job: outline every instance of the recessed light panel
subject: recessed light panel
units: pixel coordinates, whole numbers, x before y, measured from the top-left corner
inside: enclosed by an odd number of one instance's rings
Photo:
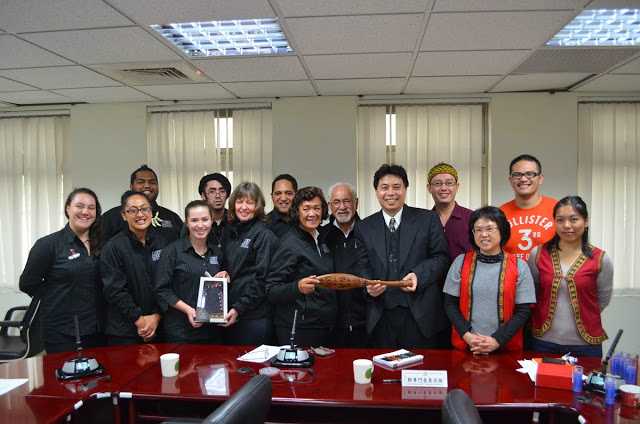
[[[591,9],[583,11],[546,43],[547,46],[561,47],[590,46],[635,46],[640,45],[640,9]]]
[[[272,18],[264,19],[248,19],[221,21],[175,23],[160,25],[151,25],[152,28],[191,57],[258,55],[274,55],[291,53],[292,50],[284,34],[281,29],[277,19]]]

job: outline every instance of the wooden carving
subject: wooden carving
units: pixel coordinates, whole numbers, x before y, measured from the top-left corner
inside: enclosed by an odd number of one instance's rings
[[[322,275],[317,277],[321,282],[315,285],[322,287],[337,290],[347,290],[357,288],[361,288],[369,285],[382,284],[391,287],[407,287],[411,285],[410,281],[403,280],[397,281],[370,280],[350,274],[344,273],[333,273]]]

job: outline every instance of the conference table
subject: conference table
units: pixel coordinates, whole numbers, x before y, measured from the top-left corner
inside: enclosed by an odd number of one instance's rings
[[[416,350],[424,355],[424,361],[411,367],[415,369],[447,370],[449,388],[412,388],[382,381],[400,378],[400,371],[375,367],[371,384],[361,385],[353,382],[352,361],[358,358],[368,358],[386,351],[381,349],[338,349],[335,354],[325,357],[317,357],[312,369],[283,369],[272,377],[273,393],[269,422],[386,422],[393,420],[439,422],[441,405],[448,391],[459,387],[471,396],[486,422],[577,422],[580,416],[589,423],[623,423],[640,421],[640,410],[616,405],[604,407],[602,396],[587,393],[575,394],[568,390],[535,387],[527,375],[516,372],[517,360],[534,356],[530,353],[503,353],[485,356],[446,350]],[[146,344],[88,349],[82,354],[95,357],[106,370],[105,375],[68,382],[57,381],[55,370],[76,353],[52,354],[0,365],[0,376],[30,378],[28,383],[0,397],[0,417],[10,416],[11,420],[0,420],[11,423],[100,422],[132,423],[139,422],[160,422],[169,417],[204,417],[240,388],[254,375],[267,365],[237,361],[237,357],[251,350],[252,346]],[[177,377],[163,378],[160,371],[159,356],[167,351],[180,353],[180,371]],[[599,360],[581,358],[580,362],[587,370],[599,368]]]

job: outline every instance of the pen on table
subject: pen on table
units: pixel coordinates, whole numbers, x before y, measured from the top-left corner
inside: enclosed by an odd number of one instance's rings
[[[387,383],[401,383],[401,379],[383,379],[382,382],[386,384]]]

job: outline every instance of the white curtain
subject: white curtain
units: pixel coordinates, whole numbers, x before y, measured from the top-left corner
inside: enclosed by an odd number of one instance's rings
[[[605,104],[585,103],[579,105],[579,139],[578,192],[590,205],[590,237],[593,244],[604,249],[614,262],[614,289],[640,289],[640,235],[638,229],[640,222],[640,103],[611,103]]]
[[[386,112],[386,106],[366,106],[358,108],[357,137],[357,189],[359,201],[358,213],[361,217],[365,217],[380,209],[377,201],[373,187],[373,176],[378,167],[387,161],[387,156],[385,143],[386,135],[386,128],[385,124]]]
[[[63,147],[68,136],[69,118],[65,117],[37,117],[0,119],[0,161],[2,165],[0,175],[0,287],[18,288],[18,280],[30,249],[37,239],[61,228],[64,222],[63,205]]]
[[[262,186],[271,182],[271,110],[241,110],[232,112],[227,110],[212,110],[212,111],[152,113],[148,124],[147,137],[148,161],[150,166],[158,172],[160,181],[159,203],[182,215],[185,206],[189,201],[200,198],[198,191],[198,183],[202,176],[208,173],[219,172],[227,176],[233,185],[246,180],[256,182]]]
[[[238,110],[233,112],[233,172],[235,183],[249,181],[258,184],[262,190],[268,205],[271,205],[270,196],[270,185],[273,177],[272,172],[272,111],[268,108],[258,110]],[[267,210],[272,209],[267,205]]]

